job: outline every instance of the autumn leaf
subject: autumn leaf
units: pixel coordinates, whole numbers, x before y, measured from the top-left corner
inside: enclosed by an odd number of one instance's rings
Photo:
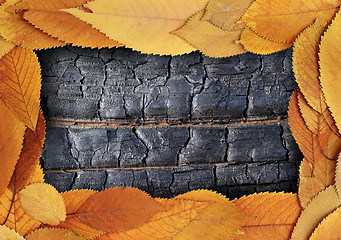
[[[40,67],[37,56],[32,51],[19,47],[15,47],[13,50],[0,59],[0,97],[13,112],[16,117],[28,127],[34,131],[36,127],[40,106],[40,88],[41,84]]]
[[[276,52],[289,48],[293,44],[289,43],[275,42],[262,37],[258,35],[250,29],[251,28],[246,27],[241,34],[239,42],[242,44],[247,51],[257,54],[270,54],[274,52]]]
[[[19,198],[17,193],[10,190],[6,189],[5,193],[0,196],[0,223],[14,230],[23,236],[33,231],[38,228],[41,224],[40,222],[32,218],[25,213],[20,203]]]
[[[20,153],[22,148],[23,139],[26,127],[15,117],[5,104],[0,100],[0,154],[1,158],[0,163],[1,163],[0,172],[1,179],[0,184],[0,197],[2,193],[3,194],[11,178],[16,164],[19,158]]]
[[[197,49],[206,55],[212,57],[226,57],[239,54],[246,52],[242,45],[236,43],[240,36],[241,30],[231,31],[225,31],[221,29],[207,21],[201,21],[204,11],[202,10],[193,15],[186,23],[183,27],[173,32],[172,33],[182,38]]]
[[[24,11],[17,11],[14,5],[19,4],[20,0],[7,0],[4,4],[0,6],[0,35],[6,40],[10,42],[28,49],[43,49],[63,46],[67,44],[54,38],[38,29],[37,29],[23,18]]]
[[[7,41],[1,36],[0,37],[0,58],[1,58],[12,50],[15,46],[16,45]]]
[[[89,197],[80,207],[75,214],[82,222],[89,226],[98,230],[115,232],[122,231],[126,231],[144,224],[155,214],[163,210],[155,200],[145,193],[135,188],[120,188],[111,188],[95,194]]]
[[[243,234],[233,239],[240,240],[253,240],[274,239],[278,240],[283,239],[289,239],[293,228],[301,211],[301,208],[296,194],[286,193],[258,193],[240,198],[233,201],[243,213],[249,216],[248,220],[242,227]]]
[[[48,228],[40,228],[26,236],[26,240],[47,240],[45,239],[52,240],[86,240],[86,238],[75,233],[71,231],[66,229]]]
[[[309,237],[317,226],[328,214],[332,212],[341,205],[341,201],[339,199],[335,186],[331,186],[321,192],[315,197],[311,200],[307,206],[302,212],[292,233],[291,240],[297,240],[308,239]]]
[[[123,1],[119,0],[96,0],[86,4],[86,7],[92,12],[90,13],[77,9],[66,9],[64,11],[69,13],[88,23],[112,39],[116,40],[130,48],[136,49],[144,53],[162,54],[168,54],[175,55],[187,53],[196,50],[177,36],[170,33],[184,25],[187,19],[196,12],[205,8],[208,0],[186,0],[188,1],[176,0],[171,1],[163,0],[127,0]]]
[[[223,196],[214,192],[207,190],[198,190],[194,191],[188,192],[173,198],[176,199],[180,199],[207,202],[210,204],[198,214],[196,218],[187,225],[174,239],[182,240],[200,239],[204,236],[206,240],[215,239],[228,239],[240,234],[240,227],[246,222],[247,218],[233,203]]]
[[[137,228],[132,229],[128,231],[115,233],[108,233],[95,238],[95,240],[110,240],[108,239],[119,240],[128,239],[132,240],[147,239],[151,240],[162,239],[178,239],[178,234],[182,232],[183,229],[186,229],[187,225],[194,221],[198,220],[196,218],[200,212],[207,207],[211,203],[179,199],[154,199],[166,210],[156,214],[146,223]],[[210,239],[207,235],[206,239]]]
[[[44,183],[35,183],[26,187],[19,192],[19,196],[20,202],[23,208],[28,215],[37,220],[47,224],[56,225],[65,220],[66,216],[66,212],[64,202],[62,197],[58,191],[52,186],[48,184]]]
[[[340,35],[339,30],[341,26],[341,15],[338,13],[332,23],[327,30],[321,40],[319,57],[320,59],[320,80],[323,92],[326,99],[327,104],[334,117],[338,129],[341,129],[341,111],[340,107],[341,101],[340,95],[341,89],[341,84],[340,80],[341,74],[338,67],[341,63],[340,55],[341,53],[341,48],[339,47],[340,41]]]
[[[340,207],[331,213],[324,219],[323,220],[314,231],[312,235],[310,236],[309,240],[322,240],[320,239],[336,240],[341,238],[341,229],[339,224],[341,220],[341,209]]]
[[[89,47],[93,48],[114,47],[123,46],[122,44],[110,39],[104,34],[95,29],[89,24],[80,20],[72,15],[58,10],[65,8],[71,8],[81,6],[90,0],[49,0],[48,3],[41,4],[41,0],[25,0],[16,6],[19,9],[25,9],[24,18],[37,28],[60,40],[75,46]]]
[[[323,111],[324,98],[323,96],[319,79],[318,51],[318,47],[322,33],[324,32],[324,28],[320,25],[319,21],[315,21],[312,25],[306,28],[297,38],[294,44],[293,57],[293,70],[295,75],[296,81],[309,105],[315,110],[320,113]]]
[[[208,21],[225,31],[239,31],[244,29],[245,24],[238,22],[244,13],[250,5],[254,0],[241,0],[237,1],[231,0],[210,0],[205,9],[204,15],[201,20]]]
[[[340,5],[340,0],[317,0],[313,1],[297,0],[283,0],[279,1],[265,0],[255,0],[247,10],[242,18],[242,21],[255,32],[267,39],[275,41],[293,43],[295,39],[304,29],[310,25],[318,18],[322,26],[326,26],[330,21],[338,10]]]
[[[9,188],[14,191],[19,191],[27,185],[30,180],[32,184],[32,177],[36,176],[35,182],[44,182],[44,176],[40,167],[40,159],[45,138],[45,122],[44,117],[42,112],[40,110],[39,114],[36,130],[26,129],[23,146],[19,159],[16,165],[15,170],[10,183]]]
[[[13,230],[9,228],[8,228],[5,226],[0,226],[0,239],[7,240],[25,240],[25,239]]]

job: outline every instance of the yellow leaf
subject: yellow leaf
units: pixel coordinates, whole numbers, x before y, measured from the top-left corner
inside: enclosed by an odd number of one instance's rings
[[[48,3],[41,4],[41,0],[25,0],[17,6],[18,8],[27,9],[24,14],[24,18],[36,27],[56,38],[67,43],[78,46],[96,48],[124,46],[122,44],[110,39],[96,29],[92,28],[92,26],[65,12],[59,11],[59,9],[76,7],[84,4],[90,0],[49,0]]]
[[[75,233],[71,231],[66,229],[48,228],[41,228],[33,232],[26,236],[26,240],[86,240],[86,238]]]
[[[319,53],[320,61],[320,80],[322,87],[323,92],[326,99],[327,104],[334,117],[338,129],[341,129],[341,110],[340,106],[341,102],[340,94],[341,90],[341,74],[338,67],[341,63],[340,54],[341,54],[340,39],[340,35],[339,30],[341,26],[341,16],[339,12],[333,21],[322,38],[320,46],[320,55]]]
[[[23,236],[33,231],[39,227],[41,223],[32,218],[25,213],[20,203],[19,199],[18,194],[14,193],[10,190],[6,189],[5,193],[0,196],[0,224],[3,224],[12,229],[13,229]]]
[[[321,114],[323,108],[324,100],[319,79],[318,51],[318,47],[322,33],[324,32],[324,26],[323,28],[317,20],[316,22],[307,28],[299,35],[294,43],[293,58],[293,70],[295,74],[296,81],[309,105],[315,110]]]
[[[289,48],[293,44],[289,43],[275,42],[262,37],[257,34],[247,27],[246,26],[244,30],[242,33],[239,41],[244,47],[247,51],[258,54],[269,54],[283,50]]]
[[[317,18],[322,26],[326,26],[338,10],[340,5],[340,0],[316,0],[312,1],[300,0],[282,0],[278,1],[266,0],[255,0],[243,16],[242,21],[251,29],[261,36],[274,41],[285,42],[293,42],[297,36],[307,27],[313,23]]]
[[[35,183],[28,186],[19,192],[19,196],[20,202],[23,208],[28,215],[37,220],[47,224],[56,225],[65,220],[66,218],[66,212],[64,202],[62,197],[58,191],[52,186],[48,184],[44,183]]]
[[[13,112],[18,119],[35,132],[40,106],[40,88],[41,84],[40,67],[37,56],[32,51],[19,47],[17,47],[0,59],[0,97]]]
[[[242,16],[247,9],[254,0],[241,0],[237,1],[233,0],[210,0],[205,10],[205,13],[201,20],[210,21],[211,23],[225,31],[238,31],[244,28],[245,24],[241,23],[236,23]]]
[[[180,38],[170,33],[184,25],[187,19],[196,12],[205,8],[208,0],[174,0],[170,1],[166,0],[95,0],[85,5],[93,13],[88,13],[78,9],[71,9],[63,10],[69,13],[88,23],[111,38],[129,47],[145,53],[179,55],[196,50]]]
[[[12,50],[15,46],[16,45],[7,41],[1,36],[0,37],[0,58],[1,58]]]
[[[196,218],[201,211],[207,207],[211,203],[203,202],[199,202],[190,200],[176,199],[156,199],[156,201],[166,210],[156,214],[145,224],[137,228],[135,228],[125,232],[113,233],[108,233],[103,235],[96,238],[96,240],[103,240],[107,239],[120,240],[128,239],[132,240],[149,239],[147,240],[166,239],[175,239],[177,234],[181,233],[182,229],[186,228],[189,223],[196,220]]]
[[[152,198],[144,192],[135,188],[110,188],[89,197],[79,208],[75,214],[82,222],[89,226],[98,230],[115,232],[124,231],[143,225],[155,214],[163,210],[161,206]]]
[[[65,43],[57,39],[52,37],[38,29],[37,29],[23,18],[24,11],[16,11],[15,5],[21,0],[7,0],[4,4],[0,6],[0,35],[8,41],[26,48],[31,49],[44,49],[48,48],[64,46]]]
[[[324,218],[330,213],[340,206],[341,202],[336,192],[335,186],[331,186],[321,192],[315,197],[311,200],[307,206],[302,212],[292,233],[291,240],[301,240],[308,239],[309,237],[317,226],[322,220]]]
[[[10,183],[9,188],[14,191],[14,190],[19,191],[23,188],[29,183],[40,182],[44,182],[44,175],[40,166],[40,159],[45,138],[45,122],[44,117],[42,112],[40,110],[36,130],[26,129],[24,140],[23,148],[18,161],[13,175]],[[31,178],[34,177],[34,179]]]
[[[339,224],[341,221],[341,208],[338,208],[333,212],[326,217],[318,226],[314,231],[309,240],[319,240],[323,239],[328,240],[337,240],[341,238],[341,229]]]
[[[233,239],[240,240],[260,240],[269,239],[284,240],[289,239],[290,235],[299,215],[301,211],[301,208],[296,194],[284,193],[260,193],[247,196],[234,200],[234,203],[238,206],[241,211],[249,216],[248,221],[242,227],[243,234]]]
[[[0,226],[0,239],[7,240],[25,240],[25,239],[13,230],[9,228],[8,228],[5,226]]]
[[[202,21],[200,20],[203,15],[204,11],[202,10],[193,15],[182,28],[173,32],[172,33],[181,37],[194,47],[202,52],[206,55],[212,57],[226,57],[246,52],[242,45],[236,43],[240,36],[241,30],[231,31],[224,31],[207,21]]]
[[[186,227],[173,238],[175,240],[183,240],[202,239],[204,235],[205,240],[222,239],[229,239],[241,233],[239,230],[242,225],[246,222],[247,218],[234,204],[223,196],[214,192],[207,190],[195,190],[175,197],[174,199],[182,199],[187,200],[207,202],[209,205],[199,213],[195,219],[189,223]]]
[[[17,119],[3,102],[0,99],[0,157],[1,155],[0,164],[0,174],[1,178],[0,185],[0,195],[3,194],[11,178],[16,164],[19,158],[20,153],[22,148],[23,139],[26,127],[19,121]]]

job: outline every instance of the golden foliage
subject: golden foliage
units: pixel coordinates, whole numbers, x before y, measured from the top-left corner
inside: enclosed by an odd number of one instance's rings
[[[336,240],[341,238],[341,229],[339,224],[341,220],[341,208],[337,208],[334,212],[331,213],[322,221],[320,223],[313,233],[310,237],[309,239],[312,240],[322,240],[320,239]]]
[[[241,30],[229,31],[225,31],[207,21],[201,21],[204,11],[202,10],[193,15],[186,23],[183,27],[173,32],[172,33],[181,37],[194,47],[199,50],[206,55],[212,57],[224,57],[231,56],[239,54],[246,52],[242,45],[237,43],[241,33]]]
[[[293,228],[301,211],[301,208],[296,194],[278,193],[259,193],[240,198],[233,201],[243,213],[249,216],[248,220],[242,227],[243,234],[233,239],[240,240],[246,240],[250,239],[257,240],[269,239],[284,240],[289,239]]]
[[[26,240],[74,240],[86,240],[86,238],[75,233],[71,231],[66,229],[48,228],[40,228],[26,236]]]
[[[13,230],[9,228],[8,228],[5,226],[0,226],[0,239],[9,240],[25,240],[25,239]]]
[[[95,0],[85,5],[92,13],[88,13],[78,9],[66,9],[65,11],[72,14],[82,20],[88,23],[105,34],[109,37],[129,47],[140,51],[144,53],[163,54],[168,54],[175,55],[187,53],[196,50],[176,35],[170,33],[179,28],[186,22],[186,20],[196,12],[205,8],[208,0],[186,0],[188,1],[176,0],[171,1],[163,0],[127,0],[123,1],[111,0]]]
[[[7,41],[1,36],[0,37],[0,58],[1,58],[12,50],[15,46],[16,45]]]
[[[26,187],[19,192],[19,196],[20,202],[23,208],[28,215],[37,220],[47,224],[56,225],[65,220],[66,218],[66,214],[65,205],[62,197],[54,187],[48,184],[44,183],[35,183]]]
[[[40,67],[37,56],[31,51],[20,47],[16,47],[0,59],[0,97],[13,112],[18,119],[35,132],[40,106],[40,88],[41,84]]]

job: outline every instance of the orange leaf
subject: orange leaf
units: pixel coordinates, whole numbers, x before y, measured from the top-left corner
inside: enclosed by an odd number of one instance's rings
[[[41,84],[40,67],[37,56],[32,51],[19,47],[17,47],[0,59],[0,97],[13,112],[19,120],[35,132],[40,106],[40,88]]]
[[[292,44],[290,43],[275,42],[262,37],[257,34],[247,27],[246,26],[244,30],[242,33],[239,41],[244,47],[247,51],[258,54],[269,54],[286,49],[292,46]]]
[[[324,105],[324,100],[319,79],[318,51],[318,47],[322,33],[324,32],[324,26],[323,28],[317,20],[316,22],[304,30],[297,38],[294,44],[293,59],[293,70],[295,74],[296,81],[309,105],[318,112],[322,113],[322,105]]]
[[[156,201],[148,195],[140,190],[133,188],[110,188],[89,197],[80,207],[75,214],[82,222],[91,227],[103,231],[109,231],[113,232],[124,231],[140,226],[147,222],[155,214],[161,211],[162,209]]]
[[[200,20],[203,15],[204,11],[203,10],[196,13],[188,20],[184,26],[177,30],[171,33],[174,34],[182,38],[206,55],[212,57],[226,57],[246,52],[242,45],[236,43],[240,36],[241,30],[231,31],[225,31],[221,29],[207,21]]]
[[[27,9],[23,17],[36,27],[56,38],[67,43],[79,46],[96,48],[124,46],[116,41],[111,40],[104,34],[95,29],[89,24],[80,20],[72,15],[58,10],[65,8],[71,8],[83,5],[90,0],[51,0],[47,3],[41,4],[41,0],[29,1],[26,0],[18,5],[18,8]]]
[[[9,228],[8,228],[5,226],[0,226],[0,239],[9,240],[25,240],[25,239],[13,230]]]
[[[291,240],[299,240],[308,239],[309,237],[317,226],[322,220],[324,218],[330,213],[340,206],[341,202],[336,191],[335,186],[330,186],[325,190],[321,192],[311,200],[307,206],[302,212],[292,233]]]
[[[29,49],[43,49],[55,47],[64,46],[65,43],[54,38],[38,29],[37,29],[23,18],[24,11],[17,11],[15,6],[21,0],[7,0],[4,4],[0,6],[0,35],[8,41]]]
[[[174,239],[202,239],[204,235],[206,240],[217,239],[229,239],[241,233],[239,230],[241,226],[245,224],[247,218],[233,203],[223,196],[214,192],[207,190],[195,190],[175,197],[174,199],[180,199],[206,202],[210,204],[199,213],[197,217],[186,226]]]
[[[196,221],[197,215],[211,203],[203,202],[199,202],[190,200],[176,199],[156,199],[156,201],[166,210],[156,214],[145,224],[137,228],[135,228],[125,232],[112,233],[108,233],[100,236],[95,239],[98,240],[103,240],[107,239],[120,240],[127,239],[134,240],[147,239],[151,240],[162,239],[177,239],[178,234],[182,232],[182,230],[186,228],[192,221]],[[204,239],[210,239],[208,236]]]
[[[7,41],[1,36],[0,37],[0,58],[1,58],[12,50],[15,46],[16,45]]]
[[[326,217],[318,226],[310,237],[309,239],[312,240],[322,240],[320,239],[336,240],[341,238],[341,229],[339,224],[341,221],[341,208],[338,208],[333,212]]]
[[[35,183],[26,187],[22,190],[19,193],[20,202],[23,208],[28,215],[37,220],[47,224],[56,225],[65,220],[66,216],[65,204],[62,197],[58,191],[52,186],[48,184],[44,183]]]
[[[20,203],[19,199],[18,194],[14,194],[10,189],[6,189],[5,193],[0,196],[0,224],[6,225],[8,227],[14,230],[23,236],[33,231],[38,228],[41,224],[40,222],[32,218],[25,213]]]
[[[0,163],[1,164],[0,171],[1,180],[0,183],[0,197],[2,193],[3,194],[11,178],[16,164],[19,158],[20,153],[22,148],[23,139],[26,127],[19,121],[17,119],[3,102],[0,99],[0,154],[1,158]]]
[[[240,198],[233,201],[239,208],[239,209],[250,217],[248,221],[242,227],[244,234],[233,239],[240,240],[246,240],[250,239],[255,240],[274,239],[278,240],[282,239],[285,240],[289,238],[299,215],[300,216],[301,208],[296,194],[284,193],[259,193]]]
[[[44,116],[40,110],[36,130],[32,131],[31,129],[27,129],[24,138],[24,142],[22,151],[19,159],[16,165],[16,167],[9,186],[9,189],[19,191],[26,186],[33,176],[39,176],[35,181],[44,182],[44,176],[40,167],[40,159],[45,138],[45,125]]]
[[[340,0],[317,0],[313,1],[299,0],[283,0],[279,1],[265,0],[255,0],[243,16],[242,21],[246,23],[247,26],[261,36],[274,41],[285,42],[293,42],[300,33],[317,19],[319,19],[321,25],[326,26],[338,10],[340,4]]]
[[[69,230],[65,229],[44,228],[43,228],[40,228],[26,236],[26,240],[86,240],[86,238],[82,236],[80,236],[73,232]]]

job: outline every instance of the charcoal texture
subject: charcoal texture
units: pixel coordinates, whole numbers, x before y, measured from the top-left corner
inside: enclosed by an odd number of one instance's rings
[[[43,81],[42,92],[42,105],[47,121],[46,142],[42,160],[47,182],[53,184],[60,191],[84,188],[100,190],[111,187],[121,187],[132,186],[146,191],[156,197],[171,197],[192,190],[204,188],[218,191],[232,198],[255,192],[268,191],[297,191],[298,166],[302,156],[291,134],[287,121],[287,108],[291,93],[296,87],[291,67],[291,49],[266,56],[260,56],[248,53],[228,58],[213,59],[196,52],[174,57],[142,54],[125,48],[109,49],[85,49],[67,46],[38,52],[42,68]]]

